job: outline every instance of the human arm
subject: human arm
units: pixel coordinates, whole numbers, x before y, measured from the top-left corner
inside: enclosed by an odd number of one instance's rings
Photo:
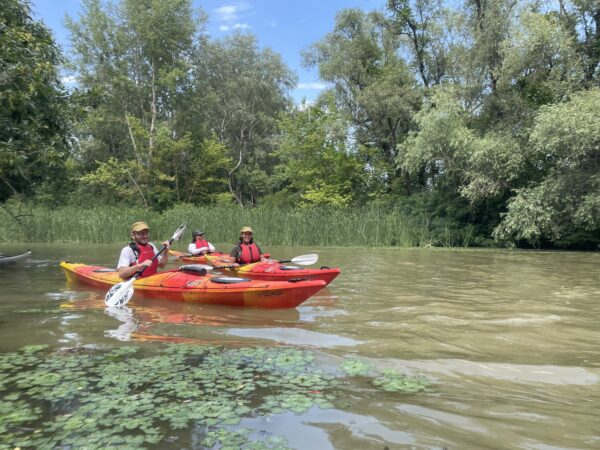
[[[241,251],[241,249],[239,245],[236,245],[231,251],[229,255],[229,256],[233,258],[234,260],[232,265],[235,267],[238,267],[239,265],[238,260],[239,262],[239,258]]]
[[[166,248],[165,249],[162,253],[159,259],[159,267],[163,268],[164,267],[168,264],[168,250],[170,247],[170,242],[167,240],[162,243],[162,246]],[[156,250],[154,254],[158,253]]]

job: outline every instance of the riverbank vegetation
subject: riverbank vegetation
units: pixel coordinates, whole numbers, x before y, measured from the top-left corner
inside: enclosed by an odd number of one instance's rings
[[[151,226],[153,240],[166,239],[180,223],[187,223],[190,229],[199,228],[207,232],[207,237],[211,242],[236,243],[241,226],[252,224],[257,240],[261,245],[318,246],[368,246],[373,247],[396,246],[403,247],[426,246],[461,246],[484,245],[475,234],[474,228],[454,222],[421,216],[412,216],[401,210],[387,210],[365,207],[351,211],[345,208],[320,207],[307,209],[264,208],[260,207],[241,210],[233,206],[209,206],[179,205],[161,212],[138,208],[122,208],[106,206],[94,209],[84,209],[73,206],[54,209],[40,206],[21,208],[19,222],[12,220],[0,209],[0,241],[43,242],[71,242],[104,243],[125,242],[128,238],[130,224],[139,220],[146,220]],[[188,232],[182,240],[188,240]]]
[[[0,179],[1,239],[113,241],[122,239],[122,230],[115,228],[135,217],[155,221],[166,234],[179,219],[198,224],[228,242],[240,223],[256,225],[269,243],[296,245],[506,245],[598,249],[600,234],[600,5],[583,0],[459,1],[390,0],[382,11],[340,10],[332,30],[304,51],[304,60],[328,86],[314,104],[293,105],[289,93],[298,80],[277,53],[261,46],[251,33],[235,33],[218,40],[205,34],[208,15],[189,1],[83,0],[81,16],[67,19],[73,51],[63,54],[25,0],[7,0],[0,14],[4,32],[0,36]],[[64,72],[76,81],[66,89],[59,77]]]

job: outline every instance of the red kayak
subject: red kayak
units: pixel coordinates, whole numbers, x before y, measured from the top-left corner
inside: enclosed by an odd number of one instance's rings
[[[219,304],[246,307],[279,308],[292,308],[296,307],[327,285],[323,280],[275,281],[262,281],[239,277],[232,277],[206,274],[206,270],[184,266],[179,269],[166,271],[134,281],[135,292],[150,297],[210,304]],[[115,269],[98,266],[61,262],[61,266],[69,279],[75,280],[106,289],[113,285],[122,281]]]

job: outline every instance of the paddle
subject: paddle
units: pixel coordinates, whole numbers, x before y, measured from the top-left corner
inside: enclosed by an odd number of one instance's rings
[[[105,297],[105,304],[110,307],[126,305],[133,295],[134,291],[133,283],[144,271],[148,267],[145,266],[138,271],[127,281],[118,283],[111,288],[107,293]],[[174,240],[179,240],[181,237],[186,227],[186,224],[182,224],[175,232],[169,241],[170,246]],[[151,260],[152,261],[157,259],[167,247],[165,244],[161,249]]]
[[[315,264],[318,260],[318,254],[308,254],[304,255],[297,256],[289,260],[278,260],[277,263],[286,263],[291,262],[300,265],[310,265]],[[235,265],[221,266],[214,267],[214,269],[233,269],[239,267],[241,267],[245,264],[241,264],[236,267]],[[252,264],[254,263],[249,263]],[[210,266],[205,266],[208,267]]]
[[[285,263],[290,262],[300,265],[310,265],[315,264],[318,260],[318,254],[305,254],[307,255],[303,255],[297,256],[295,257],[290,260],[280,260],[277,262],[281,263]]]

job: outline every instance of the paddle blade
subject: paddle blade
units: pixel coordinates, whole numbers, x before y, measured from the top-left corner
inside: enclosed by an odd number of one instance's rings
[[[318,254],[305,254],[307,255],[302,255],[292,258],[290,261],[296,264],[303,265],[310,265],[315,264],[318,260]]]
[[[177,230],[176,230],[171,239],[171,241],[179,240],[183,234],[186,228],[186,224],[185,223],[181,225],[180,226]]]
[[[126,305],[129,301],[133,295],[134,291],[133,284],[134,279],[124,282],[119,283],[113,286],[107,293],[105,297],[105,304],[110,307],[118,307]]]

